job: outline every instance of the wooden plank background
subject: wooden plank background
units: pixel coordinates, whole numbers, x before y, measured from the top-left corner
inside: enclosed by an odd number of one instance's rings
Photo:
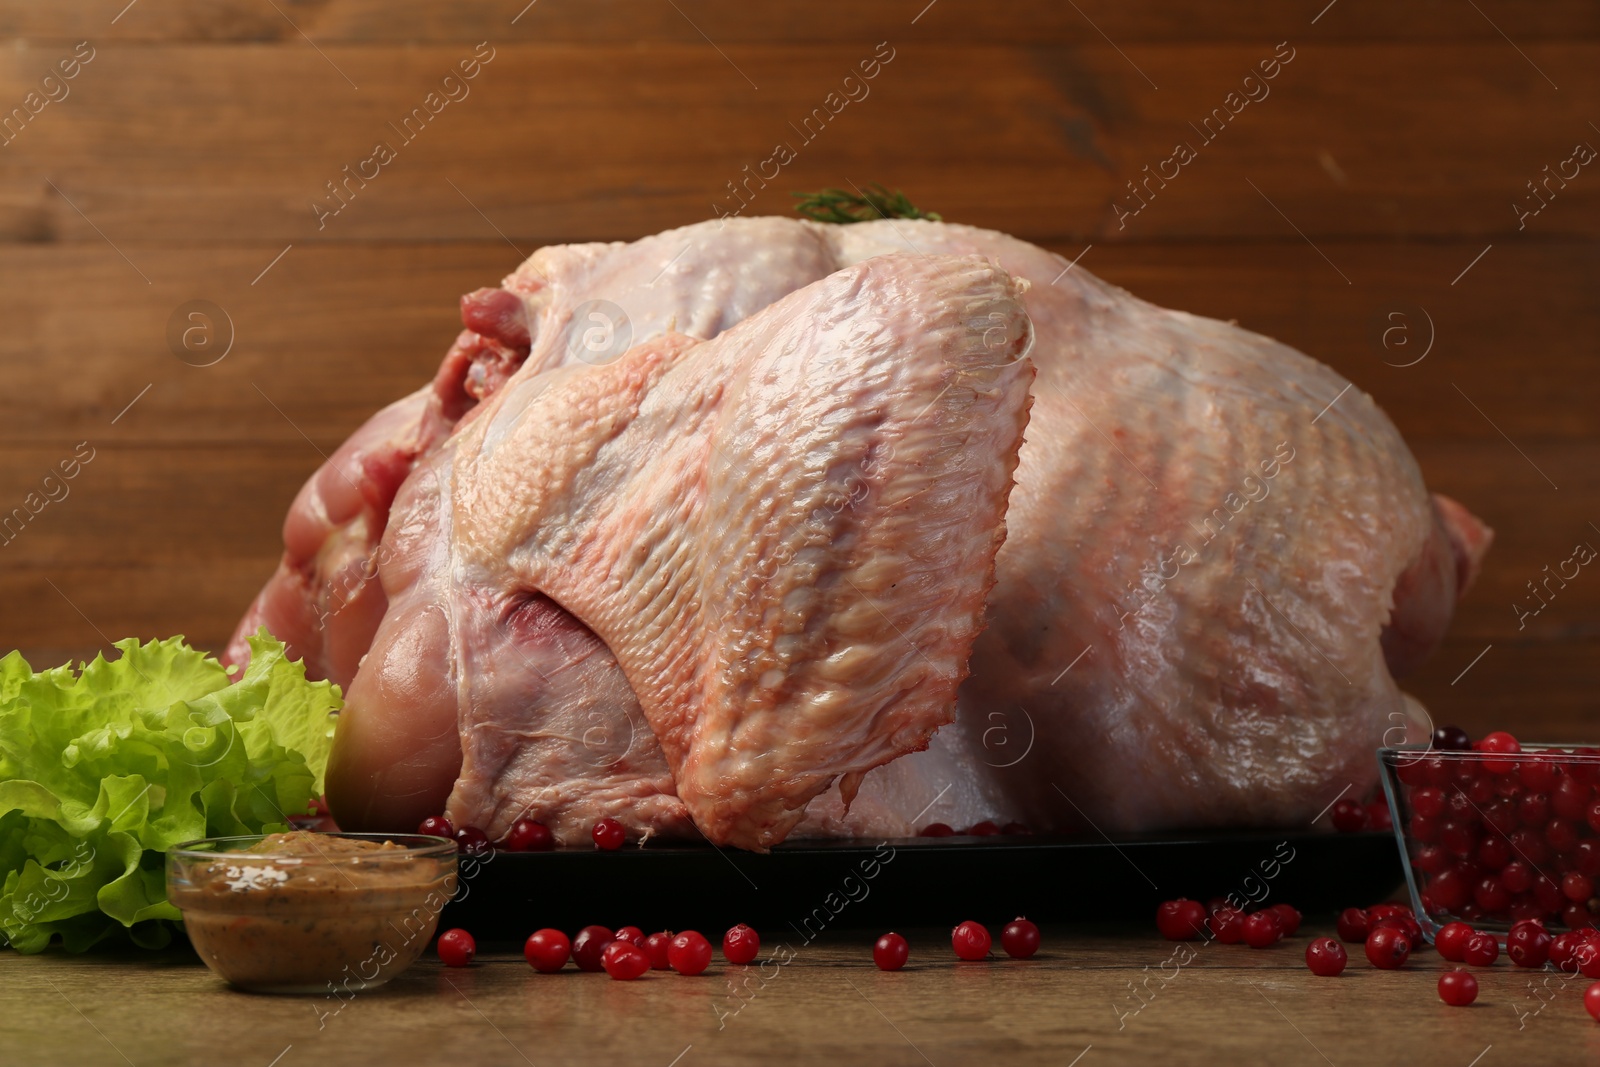
[[[1513,204],[1581,142],[1600,143],[1600,7],[1585,1],[1438,0],[1027,2],[742,3],[737,0],[500,0],[475,4],[393,0],[104,0],[54,4],[0,2],[0,118],[37,90],[62,96],[8,131],[0,153],[0,513],[18,505],[83,440],[95,457],[0,553],[0,648],[20,647],[38,664],[90,653],[110,638],[178,633],[217,648],[277,557],[280,518],[299,484],[365,416],[425,380],[457,330],[456,296],[497,280],[542,242],[632,238],[708,216],[746,164],[755,164],[884,40],[895,58],[748,209],[785,214],[789,191],[878,180],[955,220],[1005,229],[1073,258],[1154,302],[1241,322],[1323,359],[1376,397],[1406,434],[1432,487],[1460,498],[1495,527],[1500,537],[1444,648],[1409,686],[1441,719],[1553,738],[1594,738],[1600,576],[1586,571],[1522,629],[1511,604],[1583,539],[1600,546],[1600,168],[1586,167],[1520,228]],[[494,51],[464,99],[453,103],[321,229],[309,203],[483,41]],[[1120,226],[1112,204],[1144,165],[1156,163],[1283,41],[1295,59],[1146,209]],[[200,369],[173,357],[165,335],[175,308],[200,298],[226,309],[234,340],[225,360]],[[40,81],[84,40],[94,56],[63,84]]]

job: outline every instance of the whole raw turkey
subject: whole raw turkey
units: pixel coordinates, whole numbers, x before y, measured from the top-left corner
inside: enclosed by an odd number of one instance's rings
[[[1491,537],[1461,505],[1427,493],[1409,449],[1371,399],[1324,365],[1269,339],[1221,322],[1151,306],[1036,247],[991,230],[891,219],[846,226],[760,218],[702,223],[630,243],[544,247],[496,289],[463,298],[465,330],[431,387],[373,417],[303,490],[286,524],[286,559],[238,631],[267,625],[320,673],[350,687],[328,783],[336,817],[348,828],[406,829],[439,810],[498,835],[525,814],[576,840],[603,813],[636,830],[766,847],[786,834],[909,834],[926,822],[1020,821],[1043,831],[1306,823],[1344,789],[1365,790],[1376,775],[1371,751],[1426,719],[1395,682],[1435,648]],[[767,632],[749,620],[784,611],[790,587],[768,583],[781,545],[756,538],[743,556],[700,536],[719,522],[701,514],[690,537],[679,499],[704,490],[680,464],[670,488],[649,447],[601,474],[571,456],[574,443],[613,432],[597,396],[626,393],[619,368],[690,357],[734,328],[794,293],[874,277],[874,300],[823,299],[809,325],[785,318],[792,351],[814,351],[825,329],[882,337],[888,309],[906,304],[1012,341],[1031,330],[1033,366],[1032,406],[1004,518],[951,513],[948,493],[909,496],[901,532],[967,520],[975,543],[999,546],[984,628],[972,642],[957,707],[936,711],[963,639],[911,645],[931,661],[910,688],[920,709],[909,732],[859,709],[834,722],[794,704],[707,703],[707,688],[658,686],[683,671],[682,643]],[[626,489],[634,527],[680,546],[655,574],[717,574],[755,598],[721,630],[690,618],[618,612],[614,591],[642,562],[622,556],[558,580],[531,564],[527,546],[592,536],[570,515],[535,507],[510,487],[557,476]],[[766,408],[770,441],[747,458],[750,492],[724,491],[725,525],[743,535],[774,471],[812,469],[844,497],[882,487],[826,470],[833,438],[801,432],[780,403]],[[976,550],[940,561],[953,598],[944,608],[892,589],[823,606],[819,620],[874,606],[888,618],[929,610],[964,619],[962,594],[990,565]],[[836,683],[880,708],[908,678],[854,665],[847,636],[809,647],[783,670],[836,665]],[[767,764],[689,760],[684,730],[751,715]],[[975,255],[1020,283],[1028,330],[970,291]],[[910,320],[896,320],[879,358],[905,366],[948,359]],[[527,438],[509,465],[478,459],[499,424],[558,421],[564,435]],[[453,517],[470,497],[472,519],[505,532],[464,570]],[[640,351],[596,353],[591,330],[598,312]],[[969,444],[999,474],[1011,462],[989,411],[989,440]],[[707,433],[673,422],[654,443],[664,456]],[[498,613],[480,611],[489,565],[502,569],[489,587],[517,590]],[[781,368],[789,350],[750,352],[721,359]],[[845,406],[870,422],[877,398],[868,387]],[[870,550],[891,555],[909,547],[889,537]],[[891,262],[891,275],[851,273]]]

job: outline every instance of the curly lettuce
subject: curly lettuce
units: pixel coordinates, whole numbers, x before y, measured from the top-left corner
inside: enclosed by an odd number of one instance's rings
[[[120,932],[147,948],[165,945],[180,914],[166,901],[163,852],[179,843],[201,837],[282,831],[321,794],[340,692],[331,682],[307,682],[302,663],[288,659],[283,645],[263,632],[250,639],[251,662],[236,682],[217,660],[187,646],[181,637],[141,645],[135,638],[118,642],[119,658],[35,672],[16,651],[0,659],[0,934],[21,953],[40,952],[55,939],[73,952]]]

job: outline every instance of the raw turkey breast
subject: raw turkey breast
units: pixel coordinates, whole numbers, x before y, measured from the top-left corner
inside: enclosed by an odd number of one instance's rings
[[[955,722],[939,730],[929,746],[864,775],[837,767],[838,783],[810,803],[797,834],[905,834],[930,821],[1022,820],[1038,830],[1306,823],[1347,785],[1359,792],[1374,780],[1373,747],[1413,729],[1424,713],[1394,683],[1436,647],[1491,535],[1459,504],[1427,493],[1405,444],[1371,400],[1325,366],[1268,339],[1219,322],[1154,307],[1023,241],[972,227],[897,219],[839,227],[779,218],[702,223],[632,243],[543,248],[504,283],[523,305],[532,351],[517,381],[549,369],[593,375],[593,356],[576,342],[575,313],[601,298],[626,314],[635,343],[684,329],[713,336],[795,287],[896,252],[925,263],[975,254],[1032,283],[1022,299],[1032,320],[1038,377],[983,634],[976,639]],[[512,654],[489,639],[456,639],[465,683],[412,656],[413,678],[451,691],[431,715],[392,715],[378,728],[342,727],[332,786],[338,816],[350,825],[404,829],[448,803],[451,818],[501,831],[521,812],[553,823],[570,840],[605,813],[644,833],[692,833],[695,820],[678,803],[671,728],[617,662],[615,637],[592,632],[555,596],[514,617],[544,634],[537,656]],[[386,589],[412,585],[390,577],[386,540],[379,556]],[[745,581],[771,565],[761,554],[743,561]],[[403,675],[399,662],[379,671],[368,661],[374,683]],[[374,651],[395,660],[397,644],[380,640]],[[747,788],[735,775],[724,784],[730,796]]]
[[[595,657],[548,615],[558,603],[609,648],[665,757],[676,797],[700,831],[715,841],[760,849],[784,838],[816,794],[926,745],[935,729],[949,722],[990,588],[1034,373],[1022,353],[1031,338],[1015,282],[980,257],[894,255],[870,259],[797,291],[707,342],[667,333],[598,368],[524,369],[496,393],[407,486],[407,502],[392,518],[395,567],[382,569],[390,606],[342,713],[328,790],[341,825],[361,824],[378,799],[385,823],[413,784],[394,782],[396,761],[416,771],[415,752],[391,752],[395,738],[442,737],[461,724],[460,796],[528,762],[517,741],[530,741],[536,763],[526,780],[588,777],[585,763],[549,766],[547,713],[569,719],[589,691],[570,685],[571,658]],[[554,816],[587,827],[622,793],[659,819],[677,818],[655,759],[602,772],[607,781]],[[495,731],[512,722],[531,735],[509,742]],[[497,813],[523,798],[496,796]]]

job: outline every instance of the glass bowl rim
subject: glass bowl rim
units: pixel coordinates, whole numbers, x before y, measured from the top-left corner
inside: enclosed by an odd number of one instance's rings
[[[325,854],[291,854],[280,852],[248,852],[219,848],[206,849],[198,846],[259,842],[274,834],[227,835],[189,840],[169,848],[166,854],[170,860],[214,860],[221,856],[240,859],[246,862],[272,862],[293,858],[304,864],[337,865],[342,863],[379,861],[390,862],[421,858],[443,858],[459,855],[456,841],[441,837],[412,833],[394,834],[314,831],[320,836],[382,842],[394,842],[402,847],[380,852],[365,851],[357,853]]]
[[[1451,759],[1508,760],[1514,762],[1524,755],[1535,755],[1582,762],[1600,761],[1600,745],[1590,745],[1570,743],[1520,742],[1521,750],[1515,753],[1501,753],[1467,749],[1439,749],[1428,743],[1419,743],[1379,747],[1378,752],[1380,759],[1391,756],[1425,754]],[[1585,752],[1571,751],[1579,748],[1590,748],[1595,751]]]

